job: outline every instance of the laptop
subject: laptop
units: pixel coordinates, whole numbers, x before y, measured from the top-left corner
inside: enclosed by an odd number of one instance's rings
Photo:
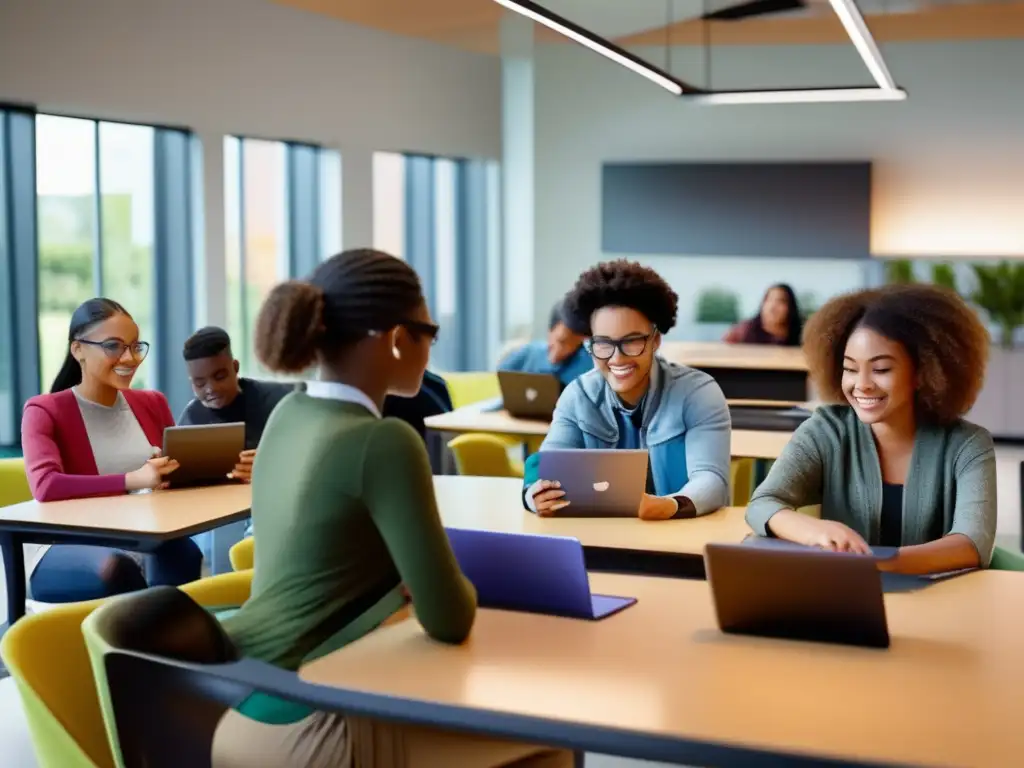
[[[890,643],[880,577],[875,558],[808,549],[720,544],[706,544],[704,553],[705,565],[719,626],[722,632],[888,649]]]
[[[571,504],[557,512],[558,517],[636,517],[647,484],[648,464],[648,450],[590,449],[551,449],[538,453],[538,476],[544,480],[559,481],[566,498]]]
[[[175,488],[211,485],[231,482],[227,476],[234,468],[245,445],[245,423],[236,423],[167,427],[164,432],[163,455],[179,462],[179,468],[167,477],[170,486]]]
[[[448,528],[447,533],[459,567],[477,589],[480,607],[539,613],[563,617],[596,620],[603,619],[636,603],[636,598],[591,594],[582,545],[577,538]]]
[[[518,418],[550,421],[562,389],[561,383],[554,375],[508,371],[499,371],[497,375],[505,410],[512,416]]]

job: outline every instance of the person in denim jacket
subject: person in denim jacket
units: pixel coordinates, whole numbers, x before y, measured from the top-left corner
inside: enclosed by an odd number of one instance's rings
[[[586,331],[595,369],[579,377],[566,388],[558,402],[549,432],[540,449],[647,449],[649,453],[647,488],[637,515],[648,520],[694,517],[714,511],[728,503],[731,423],[727,402],[718,384],[705,372],[667,362],[656,355],[663,335],[676,324],[679,297],[655,271],[624,259],[603,263],[583,273],[566,299],[566,309]],[[571,503],[555,481],[537,477],[538,453],[526,461],[524,503],[538,515],[555,515]]]

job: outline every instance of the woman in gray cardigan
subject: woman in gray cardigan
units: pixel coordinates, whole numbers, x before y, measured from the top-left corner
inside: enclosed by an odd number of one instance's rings
[[[992,436],[984,429],[960,418],[972,407],[983,382],[989,346],[988,333],[973,310],[954,292],[928,285],[898,285],[844,295],[831,300],[809,319],[804,332],[804,347],[811,374],[822,400],[838,404],[822,406],[799,428],[751,499],[746,518],[756,533],[838,551],[868,554],[870,545],[899,546],[897,557],[879,562],[880,569],[911,573],[926,573],[987,566],[993,552],[996,521],[996,471]],[[821,504],[820,520],[795,511],[801,507]]]

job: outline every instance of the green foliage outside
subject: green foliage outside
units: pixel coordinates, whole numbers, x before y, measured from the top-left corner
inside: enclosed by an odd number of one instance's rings
[[[801,317],[805,322],[820,306],[816,294],[812,291],[803,291],[797,295],[797,300]]]
[[[708,288],[699,294],[696,311],[696,323],[708,323],[729,324],[739,322],[739,302],[736,294],[728,290],[720,288]]]
[[[977,286],[968,298],[988,315],[992,322],[1000,327],[1000,343],[1005,348],[1013,348],[1016,329],[1024,324],[1024,263],[1004,261],[995,265],[976,264],[972,266]]]
[[[932,266],[932,283],[938,286],[946,288],[953,291],[958,291],[956,275],[955,271],[952,265],[943,263],[937,263]]]
[[[913,264],[910,260],[902,259],[904,260],[896,260],[886,261],[884,265],[886,284],[907,284],[916,282]]]

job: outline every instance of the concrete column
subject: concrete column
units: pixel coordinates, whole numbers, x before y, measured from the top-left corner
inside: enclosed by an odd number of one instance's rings
[[[342,243],[344,249],[367,247],[373,247],[373,151],[359,148],[342,148]]]

